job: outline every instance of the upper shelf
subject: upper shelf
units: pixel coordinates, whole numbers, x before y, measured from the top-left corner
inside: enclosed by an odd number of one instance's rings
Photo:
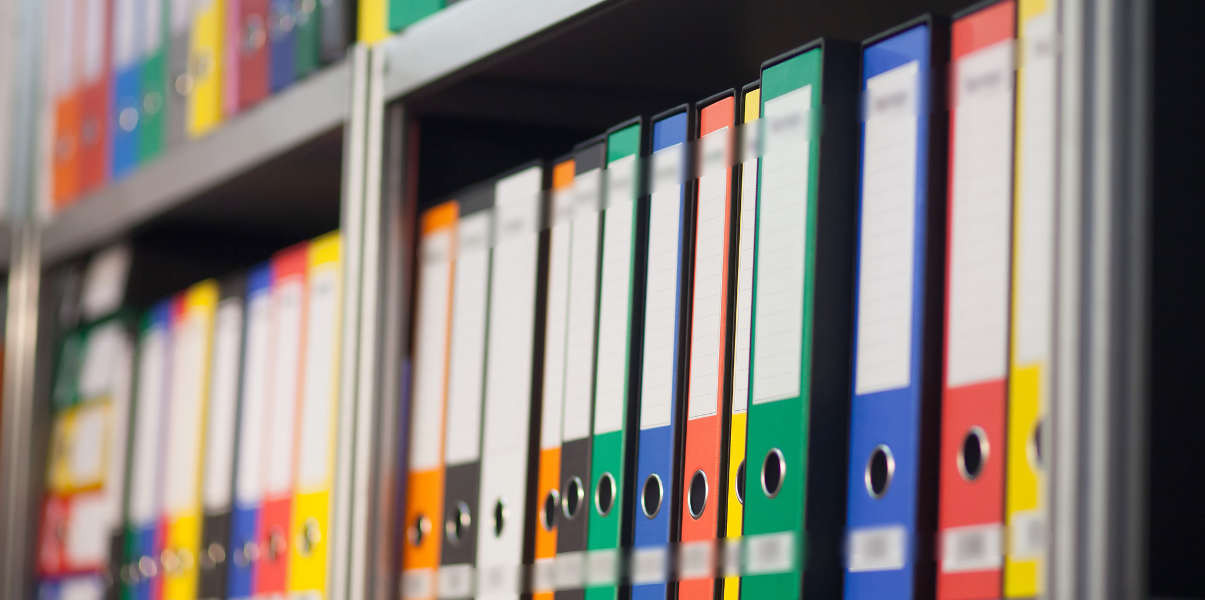
[[[515,2],[511,0],[472,0],[451,5],[439,13],[412,26],[382,43],[386,56],[384,87],[385,100],[391,100],[423,88],[435,81],[464,69],[566,21],[609,3],[605,0],[543,0],[528,2]]]
[[[128,176],[82,198],[52,219],[42,235],[44,264],[51,264],[88,251],[121,236],[153,219],[180,207],[191,199],[256,166],[262,164],[338,127],[346,121],[350,110],[351,74],[350,61],[345,59],[326,67],[223,123],[210,134],[169,149],[163,156],[139,168]]]

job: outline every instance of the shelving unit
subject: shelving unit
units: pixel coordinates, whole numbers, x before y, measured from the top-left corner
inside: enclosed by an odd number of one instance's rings
[[[224,257],[199,262],[173,277],[197,279],[219,273],[220,266],[251,265],[271,249],[338,227],[343,231],[345,259],[339,430],[331,598],[396,598],[395,479],[398,472],[398,399],[407,347],[415,214],[447,194],[531,158],[550,158],[627,117],[693,101],[757,78],[759,62],[823,34],[860,40],[924,11],[953,12],[974,0],[844,0],[840,2],[753,0],[463,0],[373,47],[352,47],[346,57],[221,125],[208,136],[184,143],[125,178],[79,200],[43,226],[23,222],[0,230],[0,271],[10,272],[0,475],[0,597],[25,598],[31,575],[29,563],[48,423],[43,405],[60,299],[55,277],[100,247],[125,238],[156,251],[173,244]],[[1140,111],[1149,106],[1150,74],[1136,67],[1151,64],[1150,31],[1174,31],[1172,18],[1152,29],[1150,8],[1137,0],[1062,0],[1062,193],[1098,220],[1063,226],[1074,257],[1061,267],[1117,274],[1110,287],[1095,288],[1071,279],[1063,281],[1066,341],[1059,347],[1062,364],[1083,377],[1060,388],[1052,453],[1052,589],[1062,597],[1124,598],[1156,592],[1141,548],[1176,525],[1151,516],[1145,496],[1119,493],[1142,483],[1149,465],[1109,452],[1125,469],[1086,472],[1078,462],[1082,452],[1121,439],[1126,447],[1145,447],[1147,372],[1137,367],[1118,376],[1118,365],[1149,363],[1145,306],[1138,298],[1119,306],[1099,303],[1124,290],[1125,276],[1148,282],[1144,262],[1155,254],[1147,242],[1149,193],[1141,184],[1153,168],[1137,144],[1153,139]],[[1156,413],[1165,423],[1205,417],[1198,409]],[[1161,264],[1155,278],[1165,282],[1193,271]],[[1162,258],[1190,255],[1193,248],[1158,246]],[[1205,296],[1197,285],[1185,291],[1190,299]],[[1178,450],[1163,444],[1155,458],[1162,457]],[[160,292],[177,289],[165,275]],[[1081,436],[1083,422],[1100,427]],[[162,273],[134,273],[151,280]],[[1182,381],[1176,392],[1194,389]]]

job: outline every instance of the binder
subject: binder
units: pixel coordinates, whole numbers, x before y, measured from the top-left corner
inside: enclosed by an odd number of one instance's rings
[[[163,573],[163,597],[168,598],[196,598],[199,573],[202,506],[201,484],[203,460],[202,456],[209,390],[209,367],[214,318],[218,296],[218,287],[215,281],[207,280],[192,286],[176,298],[172,325],[171,380],[166,438],[164,444],[166,453],[163,513],[164,547],[161,558]]]
[[[836,597],[840,588],[842,531],[845,502],[843,487],[849,390],[849,353],[855,183],[857,68],[857,47],[840,41],[820,39],[763,64],[761,87],[762,155],[759,166],[749,394],[744,540],[746,564],[741,586],[744,597]]]
[[[1041,580],[1047,526],[1042,491],[1046,475],[1040,440],[1053,388],[1052,381],[1054,332],[1056,170],[1057,76],[1057,29],[1054,4],[1045,0],[1018,0],[1018,53],[1014,197],[1014,213],[1011,333],[1005,481],[1006,554],[1004,568],[1004,596],[1011,598],[1040,596],[1044,591]]]
[[[722,588],[724,600],[737,600],[740,596],[740,542],[743,529],[743,504],[745,499],[746,445],[750,348],[753,293],[753,268],[757,199],[759,144],[757,133],[760,115],[760,84],[756,82],[743,86],[740,99],[741,137],[741,161],[739,174],[738,219],[736,254],[736,285],[733,300],[733,330],[731,380],[731,403],[727,458],[727,497],[723,512],[723,532],[725,539]]]
[[[293,0],[270,0],[268,28],[269,48],[269,86],[272,93],[278,92],[289,85],[295,77],[296,40],[294,14],[292,8]]]
[[[164,144],[168,147],[175,146],[188,138],[191,133],[193,95],[196,87],[197,73],[193,72],[190,61],[192,51],[192,32],[194,19],[197,14],[200,2],[192,0],[163,0],[170,4],[166,5],[168,26],[165,52],[167,75],[166,85],[168,89],[164,138]],[[205,0],[211,2],[218,0]]]
[[[317,68],[320,56],[323,13],[324,4],[320,0],[307,0],[293,3],[294,35],[294,77],[299,79],[308,75]]]
[[[38,584],[37,595],[38,600],[98,600],[104,597],[105,589],[104,578],[98,575],[80,575],[59,580],[43,581]]]
[[[81,105],[79,139],[79,180],[81,193],[95,189],[107,181],[110,169],[110,138],[109,124],[111,112],[110,103],[112,75],[110,57],[112,29],[110,25],[114,0],[84,0],[79,6],[83,20],[80,72],[80,99]]]
[[[242,0],[226,0],[226,7],[223,22],[223,44],[221,52],[222,68],[222,114],[225,119],[239,112],[239,92],[238,88],[239,74],[238,68],[240,59],[241,47],[240,40],[241,8]]]
[[[292,538],[288,577],[290,597],[323,598],[328,597],[327,570],[330,557],[332,488],[335,452],[335,429],[339,382],[341,291],[341,243],[339,233],[334,231],[313,240],[309,244],[307,282],[307,316],[303,391],[298,434],[296,488],[290,531]]]
[[[86,348],[86,331],[82,328],[68,332],[60,343],[55,370],[55,376],[51,394],[51,408],[55,411],[62,411],[78,403],[78,381]],[[52,444],[52,451],[56,446]],[[50,477],[52,484],[54,478]],[[54,462],[49,462],[53,466]]]
[[[227,560],[231,553],[230,540],[233,510],[236,437],[241,406],[240,385],[243,363],[244,306],[246,279],[237,275],[222,282],[218,291],[219,298],[214,317],[208,413],[205,426],[202,492],[202,536],[198,561],[200,571],[197,597],[202,599],[225,598],[228,587],[227,576]]]
[[[444,490],[443,439],[451,328],[452,295],[457,239],[458,204],[454,201],[447,201],[424,212],[420,220],[419,267],[415,316],[415,336],[412,349],[414,363],[411,402],[408,469],[405,475],[404,532],[402,553],[401,596],[408,599],[429,599],[435,597],[441,538],[434,524],[441,523]]]
[[[160,556],[163,546],[159,520],[163,505],[163,480],[166,461],[162,446],[166,440],[166,426],[170,409],[169,388],[171,382],[172,300],[166,300],[157,304],[144,316],[139,335],[136,408],[132,424],[130,472],[130,493],[126,511],[126,574],[123,578],[126,598],[139,600],[157,597],[162,587]]]
[[[137,150],[139,163],[145,163],[161,153],[165,140],[166,114],[169,110],[167,104],[173,95],[168,89],[168,36],[170,29],[170,0],[141,0],[143,12],[139,15],[142,20],[139,76],[140,84],[139,89],[141,110],[138,128]]]
[[[555,597],[556,583],[555,565],[558,518],[561,508],[560,482],[562,435],[565,394],[566,347],[569,306],[574,163],[571,155],[557,160],[552,167],[548,223],[549,227],[546,318],[544,333],[544,359],[542,379],[542,401],[535,512],[528,518],[534,540],[534,559],[531,584],[533,600],[551,600]]]
[[[227,594],[229,598],[245,598],[254,595],[257,563],[262,554],[259,536],[259,515],[264,496],[264,458],[266,454],[266,430],[271,422],[268,412],[272,388],[271,360],[273,348],[272,266],[264,264],[253,269],[247,276],[245,303],[245,335],[244,356],[240,383],[241,407],[238,417],[233,511],[231,517],[230,540],[228,553]]]
[[[268,34],[269,12],[268,0],[239,0],[240,37],[238,43],[239,53],[238,80],[239,103],[240,111],[257,103],[268,95],[269,85],[269,57]]]
[[[497,179],[494,188],[495,215],[492,236],[494,244],[490,281],[482,444],[479,514],[485,516],[484,527],[478,527],[476,598],[483,600],[517,599],[524,593],[525,569],[533,560],[534,540],[527,517],[533,513],[536,502],[536,471],[529,468],[538,451],[544,323],[547,238],[542,231],[545,213],[543,168],[539,165],[528,165]]]
[[[365,44],[374,44],[388,37],[390,33],[389,26],[390,0],[359,0],[356,4],[357,19],[356,28],[356,40]]]
[[[83,11],[80,3],[69,0],[51,0],[47,8],[47,19],[54,32],[48,39],[58,41],[47,43],[48,64],[52,65],[54,113],[52,154],[51,203],[53,210],[60,210],[74,200],[79,193],[81,180],[80,170],[82,103],[82,79]]]
[[[141,50],[140,22],[142,14],[146,9],[144,0],[114,0],[112,27],[113,50],[112,59],[113,76],[111,101],[112,110],[109,126],[112,132],[111,163],[111,176],[116,179],[128,174],[139,162],[139,123],[141,119],[141,66],[140,62]]]
[[[319,42],[319,60],[323,63],[329,63],[334,62],[342,58],[348,45],[348,17],[347,13],[353,5],[343,0],[318,0]]]
[[[939,489],[937,590],[939,599],[998,597],[1001,592],[1003,555],[1005,425],[1007,389],[1010,275],[1015,1],[1005,0],[971,8],[953,17],[951,28],[950,112],[944,379],[942,402]]]
[[[938,431],[940,389],[946,157],[945,67],[948,62],[948,24],[940,17],[924,16],[866,41],[862,50],[863,114],[853,378],[848,473],[846,598],[931,597],[934,593]]]
[[[290,534],[295,488],[295,469],[298,443],[297,430],[303,371],[303,360],[306,344],[308,242],[303,242],[275,254],[271,259],[272,281],[271,353],[268,365],[270,381],[265,426],[259,435],[264,436],[262,471],[263,498],[258,518],[257,543],[260,549],[260,559],[255,567],[254,590],[256,595],[282,594],[286,593],[289,558],[293,541]]]
[[[443,461],[445,472],[445,487],[442,512],[444,525],[436,587],[440,598],[469,598],[473,596],[474,565],[477,557],[477,531],[482,513],[478,513],[481,467],[482,418],[486,353],[491,263],[491,247],[495,215],[494,185],[490,182],[467,189],[456,196],[459,209],[452,294]]]
[[[694,230],[693,261],[689,338],[686,347],[686,374],[682,380],[688,413],[684,428],[682,484],[679,495],[681,543],[678,593],[679,597],[712,600],[716,586],[714,567],[728,473],[724,450],[729,425],[730,301],[734,260],[734,172],[731,145],[735,137],[737,102],[732,89],[700,101],[695,108],[699,118],[696,154]]]
[[[556,600],[580,600],[584,599],[585,552],[587,548],[589,515],[592,510],[591,463],[595,349],[597,331],[601,242],[602,177],[605,157],[605,138],[597,137],[578,145],[573,154],[574,171],[571,192],[571,235],[564,377],[564,403],[561,424],[562,445],[560,455],[560,511],[556,541],[557,571]]]
[[[388,25],[390,30],[398,31],[412,25],[444,8],[445,0],[389,0],[388,13]]]
[[[188,57],[189,71],[194,83],[189,107],[188,136],[196,138],[206,133],[219,124],[222,118],[222,55],[224,44],[225,0],[196,0]]]
[[[588,524],[586,564],[586,600],[606,600],[618,597],[622,549],[631,546],[634,502],[633,488],[635,465],[630,463],[636,452],[636,419],[640,404],[629,395],[640,383],[640,352],[639,335],[642,330],[646,227],[644,208],[646,204],[640,160],[647,152],[646,123],[639,117],[613,127],[606,135],[602,249],[594,385],[594,410],[591,451],[592,508]]]
[[[99,489],[105,484],[105,457],[100,453],[106,419],[106,406],[89,403],[68,406],[53,417],[50,455],[48,461],[48,487],[50,492],[63,495]]]
[[[695,122],[686,104],[651,118],[650,195],[648,214],[647,266],[642,331],[640,410],[636,462],[636,484],[629,492],[636,507],[631,564],[632,596],[633,600],[667,598],[669,573],[672,563],[669,551],[679,534],[679,493],[682,476],[682,401],[685,337],[689,321],[689,281],[693,184],[687,181],[689,155],[686,142],[693,137]]]

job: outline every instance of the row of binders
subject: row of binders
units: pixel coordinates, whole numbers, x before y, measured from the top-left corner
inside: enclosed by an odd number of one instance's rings
[[[1054,273],[1056,78],[1054,17],[1046,0],[1003,0],[975,6],[951,19],[926,15],[856,45],[824,38],[766,62],[758,82],[653,116],[623,122],[546,167],[534,163],[454,195],[420,215],[404,501],[400,583],[403,598],[553,599],[986,598],[1037,596],[1046,528],[1040,498],[1043,399],[1049,395]]]
[[[206,134],[227,118],[249,108],[343,54],[348,38],[351,4],[345,0],[48,0],[44,6],[45,123],[49,178],[46,211],[54,212],[109,181],[125,176],[178,142]]]
[[[41,599],[164,598],[327,597],[327,566],[330,559],[332,486],[339,373],[341,279],[339,234],[332,233],[282,251],[245,274],[197,283],[136,317],[124,312],[71,333],[61,346],[53,392],[55,414],[36,560]]]

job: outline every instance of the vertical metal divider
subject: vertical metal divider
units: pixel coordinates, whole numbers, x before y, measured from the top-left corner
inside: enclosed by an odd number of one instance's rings
[[[382,361],[385,337],[398,332],[382,333],[385,278],[385,223],[382,188],[382,161],[384,130],[384,83],[386,55],[378,45],[368,50],[366,78],[363,139],[362,258],[356,377],[352,471],[349,564],[349,573],[346,597],[356,599],[375,597],[388,587],[389,571],[381,563],[388,559],[389,522],[392,518],[392,507],[382,499],[388,496],[388,482],[377,477],[376,461],[387,458],[379,455],[379,445],[391,437],[389,427],[381,422],[383,407],[392,400],[383,395],[382,377],[392,368]]]
[[[0,454],[0,507],[0,598],[27,598],[32,590],[32,563],[28,560],[34,555],[37,518],[36,502],[41,478],[30,455],[42,450],[36,446],[47,437],[48,420],[44,410],[39,414],[35,393],[37,374],[39,312],[39,291],[41,287],[40,239],[36,224],[27,222],[13,228],[12,257],[8,278],[8,304],[6,318],[2,423]]]
[[[352,571],[351,557],[353,510],[353,442],[355,435],[361,298],[361,277],[364,249],[363,241],[365,124],[366,96],[370,50],[362,45],[356,45],[349,51],[351,92],[348,118],[344,126],[340,222],[342,245],[342,285],[339,394],[336,429],[336,445],[331,530],[332,540],[328,563],[329,574],[328,592],[331,599],[346,598]]]

